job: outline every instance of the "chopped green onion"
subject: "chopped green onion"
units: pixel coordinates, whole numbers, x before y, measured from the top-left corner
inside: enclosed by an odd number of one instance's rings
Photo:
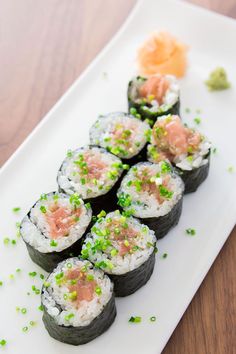
[[[85,206],[87,210],[91,209],[91,204],[89,202],[85,204]]]
[[[16,240],[14,239],[11,240],[12,245],[16,245]]]
[[[67,152],[67,157],[70,158],[74,155],[73,154],[72,150],[69,149]]]
[[[22,314],[26,314],[27,313],[27,309],[26,308],[22,308],[21,311]]]
[[[36,324],[36,322],[34,321],[30,321],[30,326],[35,326]]]
[[[41,200],[47,200],[47,195],[45,194],[41,194],[40,199]]]
[[[16,270],[17,273],[20,273],[21,271],[20,267],[19,269],[18,267]]]
[[[7,245],[9,244],[10,240],[8,237],[5,237],[3,240],[4,244]]]
[[[94,280],[94,276],[91,274],[87,274],[86,280],[87,279],[89,281],[90,281]]]
[[[190,113],[191,112],[190,108],[187,107],[185,110],[185,113]]]
[[[116,256],[118,254],[118,250],[114,248],[115,249],[112,249],[110,253],[112,257]]]
[[[69,314],[64,317],[66,321],[68,321],[74,317],[75,315],[72,313]]]
[[[101,218],[106,216],[106,212],[104,210],[100,210],[102,211],[97,215],[97,218]]]
[[[156,317],[155,316],[151,316],[150,319],[151,322],[155,322],[156,321]]]
[[[3,281],[0,281],[0,286],[4,285],[3,284]]]
[[[187,228],[189,229],[186,229],[186,233],[189,235],[194,236],[196,234],[196,230],[191,228]]]
[[[44,280],[45,276],[42,274],[40,274],[40,279]]]
[[[71,195],[69,200],[72,205],[76,208],[80,206],[81,205],[81,201],[80,197],[76,194],[72,194],[74,195]]]
[[[34,272],[30,272],[27,274],[31,277],[35,277],[37,274],[37,272],[33,271]]]
[[[129,322],[134,323],[140,323],[142,319],[140,316],[131,316],[129,320]]]
[[[98,285],[95,290],[95,291],[97,295],[101,295],[102,293],[102,291],[100,287]]]
[[[227,169],[229,173],[233,173],[234,171],[234,167],[233,166],[229,166],[228,169]]]
[[[41,311],[43,311],[43,306],[41,304],[39,307],[38,305],[38,310]]]
[[[201,119],[199,117],[195,117],[197,118],[194,118],[194,122],[198,125],[201,123]]]
[[[165,252],[162,256],[163,259],[167,258],[168,254],[166,253]]]
[[[49,286],[50,288],[51,283],[46,281],[43,283],[44,287],[48,288]]]
[[[55,247],[59,244],[54,240],[51,240],[50,245],[50,246]]]
[[[45,214],[47,211],[45,206],[41,205],[40,207],[40,211]]]
[[[20,211],[22,209],[19,207],[15,207],[11,210],[14,212],[15,212],[15,213]]]
[[[24,332],[27,332],[28,331],[28,327],[26,326],[22,328],[23,333]]]
[[[1,339],[0,342],[0,346],[2,346],[2,347],[6,345],[7,343],[7,341],[5,339]]]

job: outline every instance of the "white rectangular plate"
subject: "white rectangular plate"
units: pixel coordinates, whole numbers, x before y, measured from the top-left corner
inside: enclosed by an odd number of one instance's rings
[[[0,279],[5,283],[0,289],[0,338],[7,338],[8,344],[5,349],[5,353],[23,354],[29,353],[66,354],[78,353],[83,354],[115,354],[122,353],[149,354],[160,353],[184,312],[229,234],[235,222],[235,175],[226,171],[229,165],[235,165],[235,141],[236,121],[234,116],[236,79],[235,71],[236,44],[235,39],[236,25],[234,21],[187,4],[181,1],[167,0],[149,0],[138,3],[126,23],[112,41],[50,112],[1,170],[0,179],[0,194],[1,236],[14,236],[15,230],[14,223],[19,220],[41,194],[56,189],[56,173],[68,148],[75,148],[88,142],[88,129],[98,114],[127,109],[126,90],[128,81],[135,71],[136,49],[153,30],[167,29],[189,46],[189,67],[187,75],[181,82],[181,96],[183,119],[192,125],[196,109],[202,109],[202,123],[200,127],[217,148],[218,153],[212,156],[210,175],[197,192],[185,197],[183,212],[179,225],[162,240],[158,242],[159,251],[154,274],[148,284],[132,296],[117,300],[118,315],[114,325],[102,336],[90,343],[79,348],[63,344],[50,338],[45,330],[41,321],[41,313],[37,310],[40,300],[39,296],[32,294],[31,284],[39,285],[41,281],[29,277],[28,272],[33,270],[40,271],[30,260],[25,247],[19,239],[17,246],[4,246],[2,240],[0,246]],[[229,90],[209,94],[204,84],[207,74],[218,65],[222,65],[227,71],[233,87]],[[131,315],[142,315],[142,323],[135,325],[127,322]],[[25,333],[20,330],[32,320],[36,320],[39,324]],[[190,237],[185,234],[185,228],[194,227],[197,232],[196,237]],[[15,306],[28,308],[27,315],[16,314]],[[18,205],[23,209],[18,216],[13,215],[11,208]],[[188,115],[184,113],[184,107],[190,107],[193,113]],[[157,317],[156,323],[150,323],[149,318],[152,314]],[[160,259],[163,252],[169,253],[167,259]],[[21,274],[14,273],[16,268],[22,268]],[[8,279],[11,273],[15,274],[15,280]],[[102,73],[107,72],[107,79]]]

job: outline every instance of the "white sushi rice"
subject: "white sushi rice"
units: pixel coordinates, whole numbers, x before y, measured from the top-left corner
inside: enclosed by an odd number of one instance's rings
[[[55,203],[54,199],[55,193],[51,193],[46,195],[46,200],[41,200],[37,201],[30,211],[30,212],[22,221],[20,231],[21,231],[21,235],[26,243],[30,244],[32,247],[42,253],[59,252],[67,248],[82,237],[88,226],[91,220],[92,216],[92,210],[86,208],[83,201],[81,199],[80,202],[81,214],[78,221],[70,227],[68,236],[60,237],[55,240],[57,245],[51,246],[52,239],[50,236],[50,228],[44,213],[40,209],[41,205],[47,209],[49,208],[49,206]],[[72,211],[73,206],[70,202],[70,197],[62,193],[58,193],[58,198],[59,197],[57,201],[58,205],[66,208]]]
[[[175,165],[182,170],[189,171],[190,171],[196,168],[203,166],[208,163],[208,159],[206,157],[209,153],[211,148],[211,144],[209,140],[202,134],[201,135],[201,141],[198,147],[197,151],[196,151],[192,154],[185,153],[175,157],[172,162]],[[155,162],[150,153],[150,149],[154,146],[155,148],[155,141],[152,135],[151,140],[152,145],[148,145],[148,160],[155,163]],[[168,115],[164,115],[159,118],[158,121],[165,121],[167,117],[170,117]]]
[[[163,101],[161,105],[155,99],[150,102],[151,106],[151,107],[147,105],[147,106],[143,105],[142,107],[145,111],[146,110],[150,111],[154,113],[161,111],[165,111],[176,104],[179,99],[180,92],[180,88],[178,83],[176,77],[172,75],[165,75],[165,77],[169,83],[169,87],[166,92],[163,98]],[[132,100],[137,103],[140,104],[142,103],[142,98],[139,97],[139,91],[140,87],[144,84],[145,81],[134,78],[132,82],[133,82],[133,84],[131,88],[130,95]]]
[[[111,154],[104,149],[103,148],[86,146],[71,152],[71,155],[64,160],[60,169],[58,173],[57,181],[60,189],[64,191],[68,194],[76,193],[84,199],[93,198],[105,194],[112,188],[119,178],[123,171],[122,167],[120,168],[115,168],[111,166],[114,164],[122,164],[121,160],[118,157]],[[100,161],[106,165],[100,177],[94,185],[94,181],[87,182],[84,184],[81,183],[81,178],[86,177],[80,174],[78,166],[74,163],[78,158],[78,156],[90,152],[98,155]],[[108,177],[108,173],[112,171],[118,172],[117,176],[112,180]]]
[[[156,174],[161,173],[161,168],[162,162],[155,164],[148,162],[140,163],[133,166],[122,180],[121,185],[118,191],[118,196],[123,193],[130,195],[131,199],[131,205],[125,209],[133,209],[133,215],[140,218],[159,217],[168,214],[171,210],[177,203],[182,197],[184,189],[184,184],[181,178],[173,171],[169,172],[170,180],[168,184],[168,189],[173,192],[172,198],[164,200],[164,202],[160,204],[153,194],[152,195],[145,191],[138,191],[133,185],[129,186],[126,184],[130,181],[136,180],[134,172],[134,167],[138,171],[148,168],[148,169],[153,177],[157,186],[162,184],[162,177],[156,178]]]
[[[104,271],[109,274],[114,274],[119,275],[124,274],[137,268],[147,261],[151,254],[153,253],[156,241],[155,233],[137,219],[133,217],[128,217],[126,221],[130,228],[134,229],[140,235],[135,238],[135,245],[141,248],[132,253],[127,253],[122,256],[118,254],[111,257],[111,249],[119,249],[119,245],[116,240],[112,240],[112,246],[110,246],[105,250],[103,252],[99,250],[94,253],[89,251],[89,260],[94,263],[104,261],[111,261],[113,268],[104,268]],[[110,218],[114,221],[118,221],[121,217],[121,215],[118,211],[107,214],[106,218],[101,222],[95,224],[95,226],[101,230],[107,227],[107,219]],[[95,241],[100,238],[92,231],[86,238],[86,239],[82,249],[86,249],[86,244],[90,243],[92,248]]]
[[[42,297],[42,303],[48,313],[55,321],[58,325],[79,327],[77,326],[87,326],[101,313],[106,305],[112,297],[113,289],[113,285],[108,277],[100,270],[93,268],[91,263],[87,261],[83,261],[77,258],[71,258],[58,264],[57,268],[50,274],[46,282],[50,284],[49,286],[43,288]],[[68,270],[68,265],[71,267],[70,270],[77,268],[81,268],[86,265],[89,274],[93,275],[97,284],[101,289],[101,294],[97,295],[95,292],[93,299],[90,301],[82,300],[78,309],[76,308],[72,301],[64,298],[64,294],[68,294],[68,288],[64,285],[58,285],[55,278],[56,275],[61,272],[66,273]],[[69,315],[68,319],[65,318]]]
[[[131,158],[139,153],[145,145],[147,141],[146,133],[150,128],[148,124],[132,116],[122,112],[115,112],[107,115],[99,117],[95,123],[90,130],[90,138],[91,144],[99,145],[105,148],[112,147],[117,147],[116,143],[112,139],[106,142],[106,139],[110,139],[112,135],[112,132],[116,130],[116,125],[122,125],[126,126],[127,122],[131,122],[132,125],[136,127],[129,141],[131,142],[131,147],[125,150],[128,155],[116,154],[116,155],[122,158]]]

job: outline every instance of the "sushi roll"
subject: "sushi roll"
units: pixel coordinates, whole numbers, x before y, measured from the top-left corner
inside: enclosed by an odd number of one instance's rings
[[[85,204],[76,194],[70,196],[60,193],[53,192],[48,194],[43,194],[40,199],[33,206],[21,222],[20,231],[22,237],[27,247],[28,252],[33,262],[34,262],[49,272],[61,261],[67,258],[72,254],[79,254],[81,248],[83,236],[91,222],[92,214],[91,208],[89,204]]]
[[[171,162],[185,183],[185,193],[195,192],[199,186],[208,176],[210,163],[210,154],[211,144],[205,136],[204,136],[195,129],[190,129],[180,120],[179,116],[173,115],[168,115],[160,118],[155,124],[152,131],[151,139],[151,143],[148,147],[148,160],[152,162],[156,162],[167,159]]]
[[[91,263],[78,258],[70,258],[61,262],[52,272],[48,277],[42,288],[41,301],[43,309],[43,322],[50,336],[59,341],[74,345],[84,344],[89,342],[106,331],[112,324],[116,316],[116,310],[113,289],[113,285],[108,276],[104,274],[101,270],[93,268]]]
[[[70,195],[76,192],[85,201],[91,203],[92,209],[96,215],[101,209],[110,210],[115,206],[117,201],[116,197],[116,193],[123,171],[130,167],[126,164],[123,164],[119,158],[108,152],[103,148],[95,146],[85,146],[73,151],[69,151],[59,170],[57,180],[60,191]]]
[[[150,131],[150,127],[147,123],[140,120],[131,115],[121,112],[116,112],[99,117],[90,130],[90,140],[91,144],[98,145],[106,149],[123,160],[126,164],[134,164],[145,159],[145,151],[148,138]]]
[[[159,74],[152,76],[148,77],[144,77],[138,76],[129,82],[128,89],[128,103],[130,112],[135,116],[140,118],[144,120],[147,119],[151,125],[155,122],[157,118],[163,115],[170,114],[179,114],[180,107],[180,103],[179,92],[180,92],[179,85],[175,77],[171,75],[164,75]]]
[[[153,272],[155,261],[155,250],[156,240],[154,232],[134,217],[121,215],[120,211],[116,210],[115,212],[111,212],[105,216],[98,219],[87,236],[82,251],[82,257],[88,258],[97,268],[101,268],[111,279],[114,283],[114,287],[115,295],[120,297],[130,295],[147,283]]]
[[[157,239],[161,238],[166,235],[169,230],[178,223],[181,213],[184,188],[184,184],[182,180],[179,176],[166,161],[156,164],[154,164],[149,162],[139,163],[131,168],[127,174],[123,179],[120,187],[118,191],[118,204],[127,212],[138,218],[152,230],[154,231]]]

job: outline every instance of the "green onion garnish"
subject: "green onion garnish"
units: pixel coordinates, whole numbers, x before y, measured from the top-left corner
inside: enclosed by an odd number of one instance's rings
[[[20,211],[22,209],[19,207],[15,207],[11,210],[15,213],[16,213]]]
[[[40,207],[40,211],[45,214],[47,211],[45,206],[41,205]]]
[[[131,316],[129,320],[129,322],[134,323],[140,323],[142,319],[140,316]]]
[[[189,235],[194,236],[196,234],[196,230],[191,228],[187,228],[189,229],[186,229],[186,233]]]
[[[100,287],[98,285],[95,290],[95,291],[97,295],[101,295],[102,293],[102,291]]]
[[[7,341],[5,339],[1,339],[0,342],[0,346],[2,346],[2,347],[6,345],[7,343]]]
[[[156,321],[156,317],[155,316],[151,316],[150,319],[151,322],[155,322]]]
[[[201,123],[201,119],[199,117],[195,117],[197,118],[194,118],[194,122],[198,125]]]
[[[37,274],[37,272],[33,271],[34,272],[30,272],[27,274],[31,277],[35,277]]]
[[[166,253],[165,252],[162,256],[163,259],[167,258],[168,254]]]

